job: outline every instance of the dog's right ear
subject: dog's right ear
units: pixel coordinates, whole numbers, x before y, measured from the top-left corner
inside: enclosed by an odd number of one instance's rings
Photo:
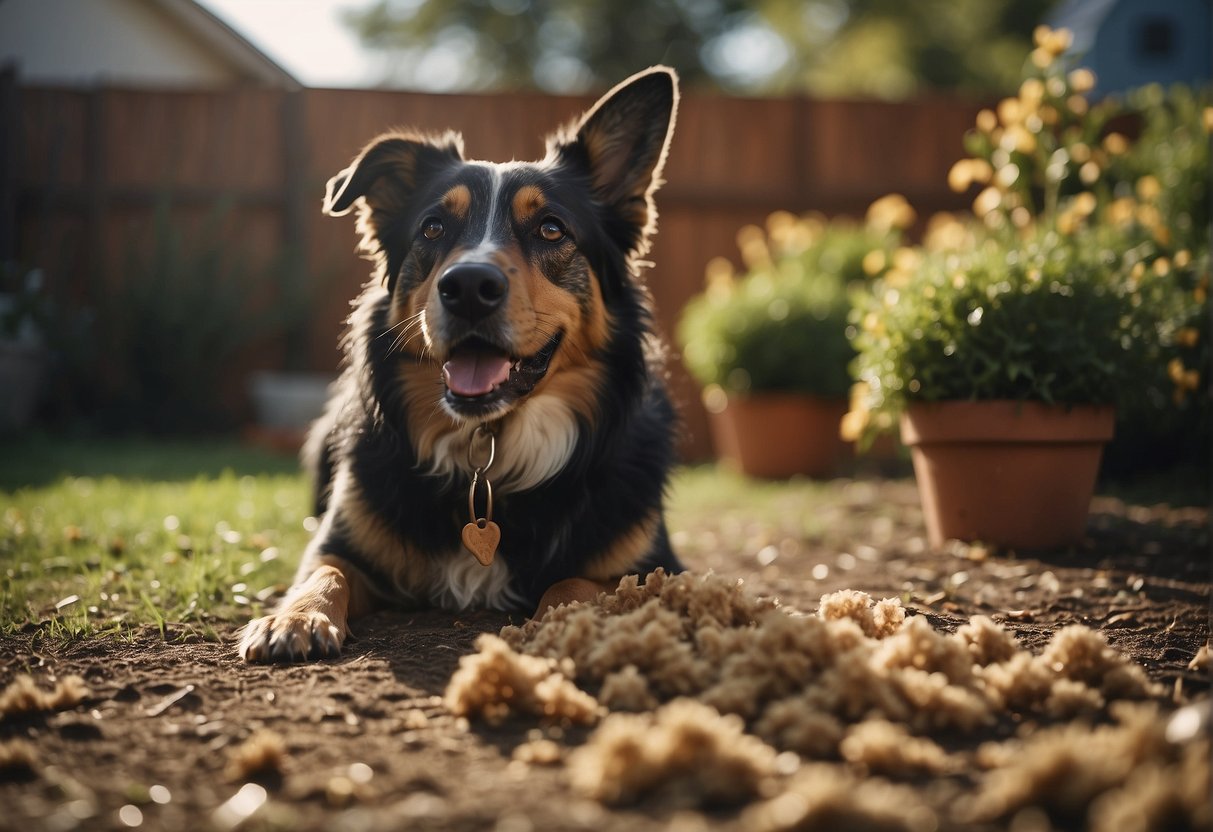
[[[449,132],[439,137],[429,138],[407,133],[393,133],[380,136],[369,144],[350,165],[328,181],[323,206],[324,213],[335,216],[345,215],[359,198],[365,197],[372,213],[404,208],[417,186],[426,176],[462,159],[462,139],[458,133]]]

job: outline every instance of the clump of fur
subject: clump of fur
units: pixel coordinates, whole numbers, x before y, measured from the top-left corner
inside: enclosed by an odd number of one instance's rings
[[[614,714],[605,719],[583,747],[574,752],[570,761],[571,784],[582,794],[610,804],[630,803],[657,792],[662,802],[678,806],[733,805],[755,799],[775,772],[775,750],[744,731],[744,723],[735,716],[721,716],[715,709],[693,700],[678,699],[647,715]]]
[[[494,722],[502,720],[512,712],[537,716],[549,721],[588,724],[597,720],[601,710],[594,697],[578,689],[568,678],[574,675],[572,663],[567,659],[559,661],[516,653],[499,637],[487,633],[476,640],[477,652],[461,658],[459,667],[448,684],[445,696],[446,707],[457,716],[478,716]]]
[[[1022,650],[1012,636],[988,618],[977,616],[952,635],[936,631],[923,616],[908,618],[897,599],[874,600],[863,592],[843,591],[823,596],[817,616],[796,616],[743,592],[737,583],[712,575],[654,573],[641,586],[635,578],[624,579],[617,593],[591,603],[554,609],[541,620],[502,630],[502,639],[520,656],[541,657],[552,664],[539,669],[543,677],[566,661],[576,674],[565,673],[584,690],[598,690],[598,701],[610,710],[645,711],[678,697],[691,697],[748,721],[757,735],[778,748],[817,758],[837,758],[846,727],[872,717],[906,725],[914,735],[939,730],[971,730],[992,724],[1006,711],[1054,716],[1091,712],[1113,698],[1142,698],[1157,692],[1141,670],[1110,648],[1099,634],[1080,626],[1061,630],[1039,657]],[[492,661],[506,662],[503,645],[495,645]]]
[[[4,742],[0,742],[0,782],[32,779],[37,776],[38,766],[38,755],[33,745],[25,740],[17,738]]]
[[[532,765],[554,765],[561,762],[564,756],[561,746],[549,739],[532,739],[516,747],[512,753],[512,759],[518,761]]]
[[[0,719],[4,719],[36,713],[54,712],[73,708],[82,702],[89,694],[89,689],[79,676],[67,676],[57,681],[49,691],[39,688],[32,676],[24,674],[15,678],[0,694]]]
[[[245,741],[229,752],[224,773],[227,780],[234,782],[244,782],[254,780],[271,780],[283,777],[287,756],[286,743],[280,735],[270,730],[259,730],[250,735]]]
[[[861,832],[932,832],[940,825],[936,812],[911,789],[876,777],[860,777],[841,766],[819,764],[803,768],[778,795],[751,808],[743,816],[743,828],[764,832],[791,832],[834,829]]]
[[[839,745],[842,758],[873,773],[905,778],[923,774],[938,775],[955,770],[958,766],[951,756],[932,740],[911,735],[904,726],[883,720],[868,720],[852,727]]]
[[[1119,703],[1111,709],[1116,724],[1091,727],[1078,722],[1045,728],[1019,742],[1019,748],[985,778],[979,791],[960,810],[967,821],[986,822],[1009,817],[1026,806],[1041,806],[1053,817],[1081,824],[1085,817],[1091,830],[1208,829],[1213,817],[1208,800],[1210,741],[1203,735],[1179,745],[1166,742],[1165,721],[1159,718],[1157,705]]]
[[[605,802],[627,803],[657,792],[662,800],[691,805],[750,801],[782,783],[785,790],[747,813],[748,827],[774,830],[820,828],[927,830],[960,811],[964,822],[1001,820],[1028,806],[1110,828],[1141,810],[1150,822],[1203,817],[1192,802],[1195,756],[1160,746],[1161,718],[1122,724],[1114,739],[1085,723],[1063,726],[1028,748],[1013,740],[948,753],[931,736],[958,736],[1018,720],[1031,727],[1052,719],[1100,718],[1126,701],[1161,696],[1162,690],[1097,632],[1077,625],[1060,630],[1038,655],[1027,651],[998,623],[978,615],[951,634],[935,629],[924,616],[908,616],[896,599],[874,600],[862,592],[846,591],[824,596],[816,616],[796,613],[747,595],[737,583],[712,575],[654,573],[643,583],[625,578],[615,595],[551,610],[544,618],[482,638],[479,654],[465,658],[447,693],[448,706],[460,714],[498,718],[512,710],[552,718],[573,701],[584,714],[611,711],[585,748],[572,755],[569,772],[582,792]],[[980,790],[966,803],[940,798],[935,808],[913,791],[885,780],[947,775],[963,770],[983,771]],[[780,751],[842,764],[808,766],[809,773],[787,779],[784,765],[772,776],[770,762]],[[1132,754],[1120,752],[1130,740],[1138,745]]]

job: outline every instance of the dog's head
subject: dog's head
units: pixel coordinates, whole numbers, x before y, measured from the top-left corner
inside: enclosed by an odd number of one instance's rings
[[[443,408],[459,421],[497,419],[561,373],[583,371],[612,336],[614,303],[628,291],[630,259],[646,251],[657,219],[652,196],[659,185],[679,94],[674,71],[659,66],[632,77],[607,94],[571,127],[549,138],[547,156],[539,162],[497,164],[463,160],[461,137],[453,133],[434,138],[396,132],[375,139],[350,166],[328,182],[325,212],[341,216],[358,203],[364,248],[378,260],[390,299],[390,323],[399,330],[399,344],[441,369]]]

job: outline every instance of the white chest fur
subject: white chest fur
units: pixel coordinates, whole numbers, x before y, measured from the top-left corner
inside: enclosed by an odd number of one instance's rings
[[[576,445],[579,429],[576,415],[564,400],[556,396],[540,394],[526,401],[505,420],[496,439],[496,459],[489,474],[495,491],[502,493],[524,491],[535,487],[554,476],[567,464]],[[470,476],[467,460],[467,450],[477,425],[467,423],[434,442],[432,459],[422,461],[429,473],[447,477]]]

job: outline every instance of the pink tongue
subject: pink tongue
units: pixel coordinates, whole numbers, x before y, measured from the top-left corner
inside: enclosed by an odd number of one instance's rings
[[[510,362],[507,356],[492,353],[471,352],[454,355],[443,367],[443,376],[448,389],[459,396],[472,397],[483,395],[490,392],[497,386],[505,382],[509,378]]]

